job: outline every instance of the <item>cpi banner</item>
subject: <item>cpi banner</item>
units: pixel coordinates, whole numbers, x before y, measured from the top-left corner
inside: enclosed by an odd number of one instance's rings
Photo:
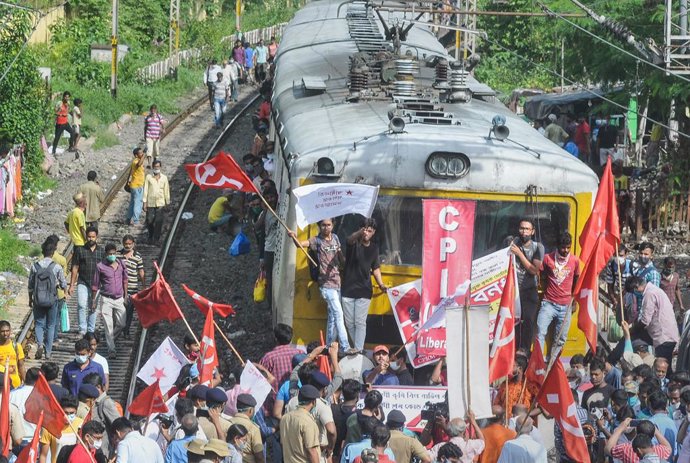
[[[420,326],[424,325],[431,316],[442,299],[451,296],[456,296],[456,304],[451,307],[464,304],[465,294],[458,288],[469,287],[471,278],[474,222],[476,203],[472,201],[435,199],[433,200],[423,200],[424,233],[423,237],[424,249],[422,265],[422,282]],[[417,354],[436,355],[446,355],[445,331],[442,326],[429,326],[430,329],[420,333],[417,339]]]

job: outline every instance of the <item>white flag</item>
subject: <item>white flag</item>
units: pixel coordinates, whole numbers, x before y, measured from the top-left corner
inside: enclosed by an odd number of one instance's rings
[[[182,352],[168,336],[139,371],[137,377],[149,385],[158,379],[162,395],[166,394],[173,386],[178,377],[181,370],[184,366],[190,363]]]
[[[256,408],[257,410],[261,408],[272,388],[270,384],[259,370],[249,361],[247,361],[241,375],[240,382],[240,389],[242,393],[247,393],[253,396],[257,403]]]
[[[352,213],[357,213],[370,218],[377,200],[379,187],[361,184],[339,183],[320,183],[294,188],[293,193],[297,199],[296,206],[296,218],[299,228],[304,229],[310,224],[321,220]]]

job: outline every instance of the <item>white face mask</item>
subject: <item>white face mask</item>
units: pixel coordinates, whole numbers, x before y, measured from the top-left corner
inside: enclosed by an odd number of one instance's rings
[[[569,381],[569,385],[570,389],[576,389],[577,387],[577,382],[575,381]]]
[[[102,440],[94,440],[92,444],[91,445],[93,448],[97,450],[101,448],[102,446]]]
[[[393,370],[397,370],[399,367],[399,365],[397,361],[393,361],[389,363],[389,368]]]
[[[159,175],[161,173],[161,169],[153,169],[154,176],[155,175]]]

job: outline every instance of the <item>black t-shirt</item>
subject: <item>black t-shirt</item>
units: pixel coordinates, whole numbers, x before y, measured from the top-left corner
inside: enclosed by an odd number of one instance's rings
[[[608,407],[610,397],[615,390],[611,385],[607,384],[603,387],[593,387],[584,392],[582,399],[581,406],[590,412],[590,407],[591,403],[603,401]]]
[[[605,148],[608,149],[613,148],[617,140],[618,133],[618,129],[614,126],[609,125],[605,125],[600,128],[598,133],[599,143],[599,147],[603,149]]]
[[[372,295],[371,272],[380,267],[379,258],[378,246],[372,242],[367,246],[362,245],[359,240],[352,244],[347,244],[344,272],[341,288],[342,296],[350,298],[363,298],[370,299]]]

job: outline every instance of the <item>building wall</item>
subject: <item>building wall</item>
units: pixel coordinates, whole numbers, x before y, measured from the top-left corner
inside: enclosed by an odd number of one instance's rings
[[[57,22],[65,17],[65,11],[64,6],[60,6],[49,11],[46,15],[41,18],[37,27],[31,36],[29,42],[31,44],[48,44],[51,37],[50,27]]]

